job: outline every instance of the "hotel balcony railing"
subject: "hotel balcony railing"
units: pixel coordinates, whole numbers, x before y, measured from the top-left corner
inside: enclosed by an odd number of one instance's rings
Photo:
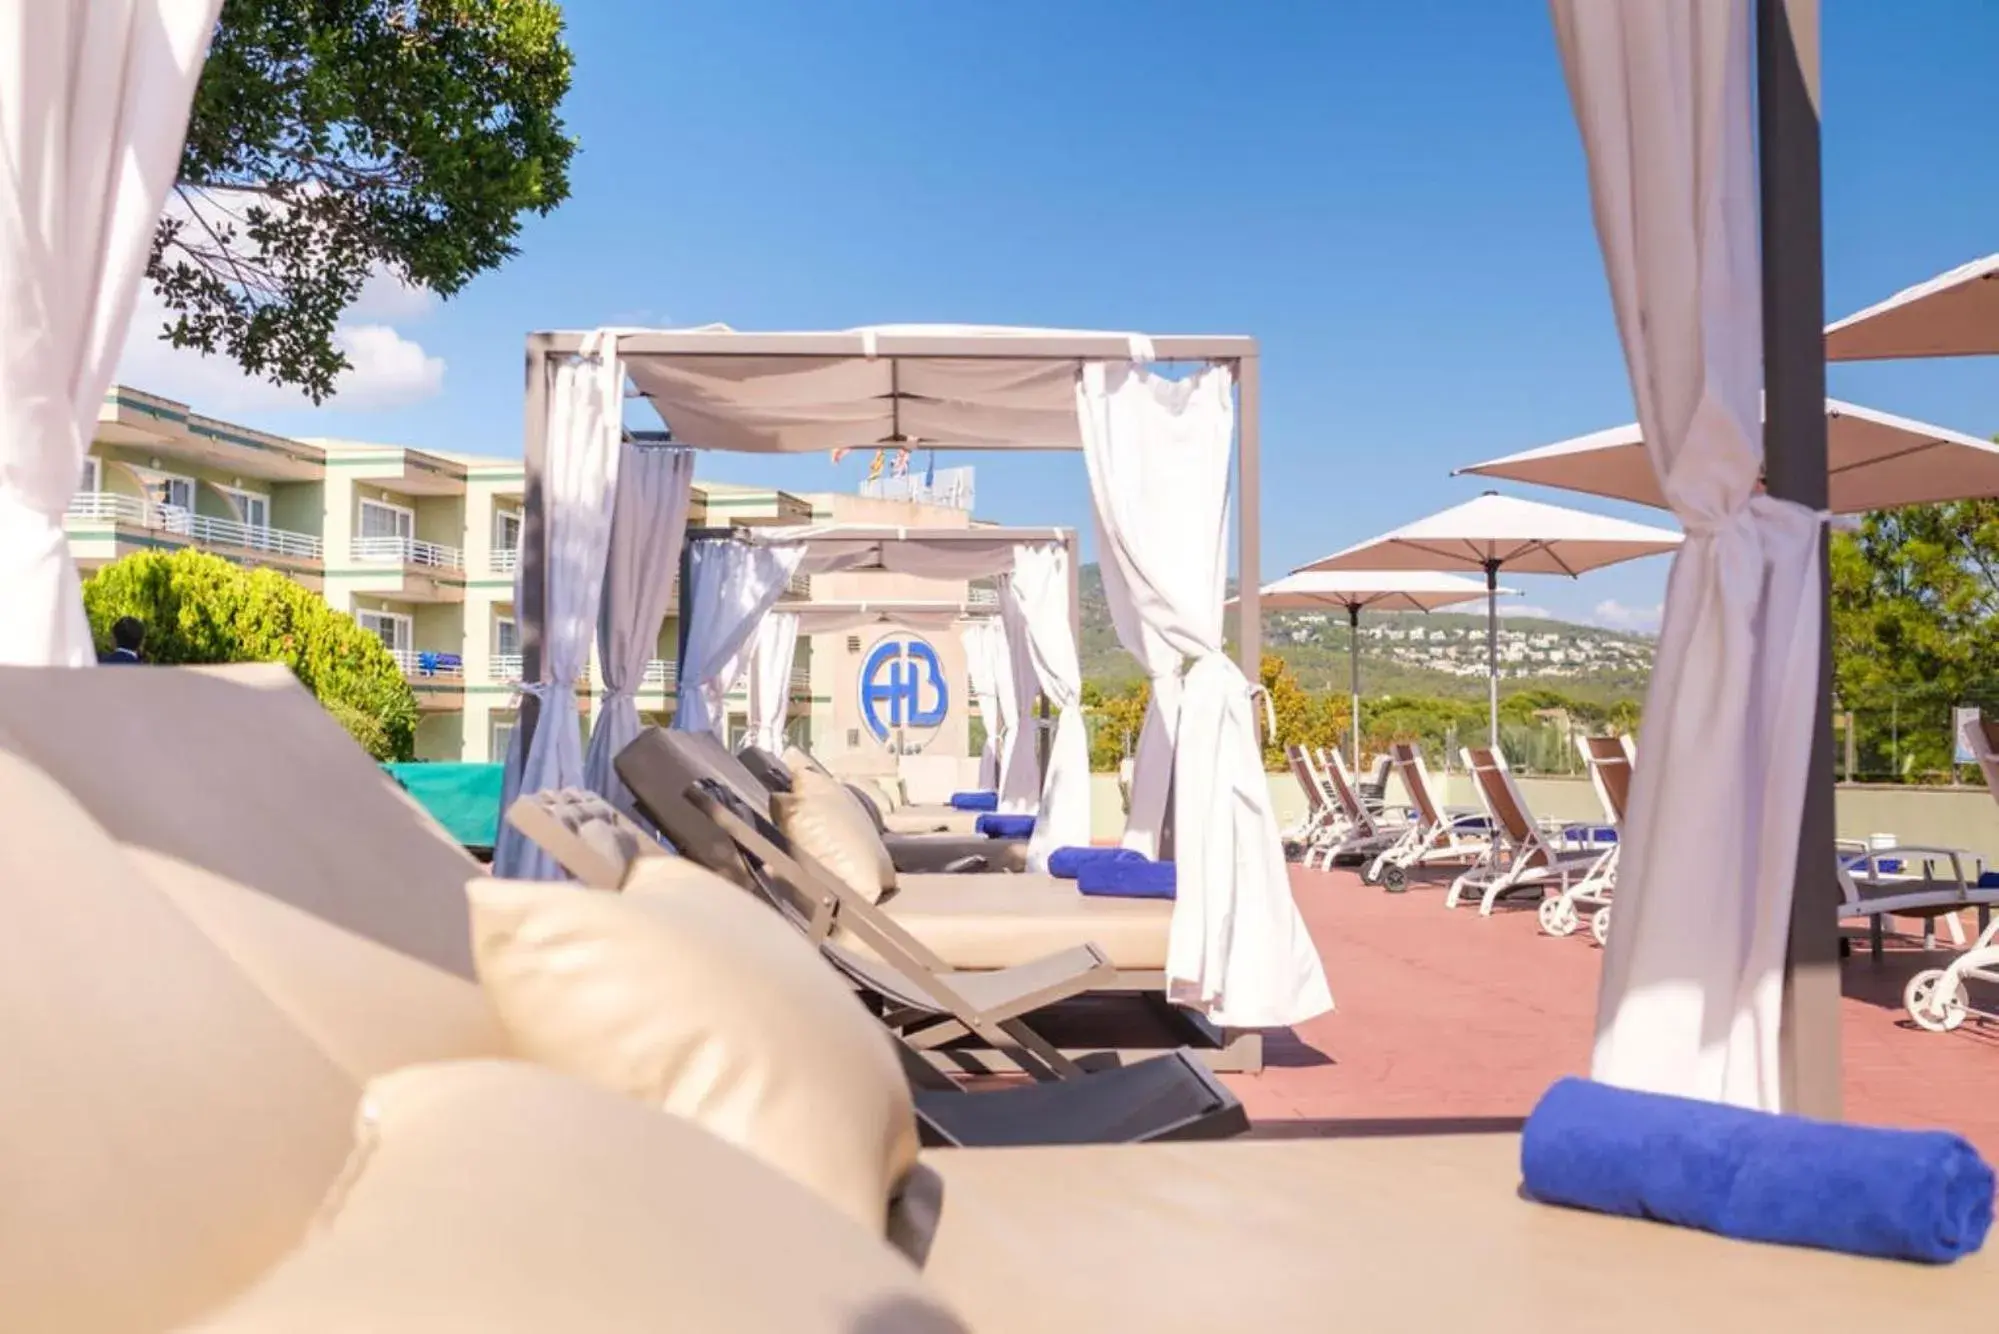
[[[273,553],[302,559],[319,560],[324,555],[321,539],[309,535],[196,514],[182,507],[158,504],[135,496],[108,492],[81,492],[72,497],[67,510],[68,517],[116,522],[182,536],[198,543]]]
[[[518,547],[501,547],[491,551],[489,559],[489,572],[496,574],[513,574],[516,568],[518,553]]]
[[[352,539],[351,558],[359,562],[413,565],[449,569],[463,569],[463,553],[461,549],[416,539],[396,536],[363,536]]]
[[[391,656],[396,660],[406,676],[423,679],[441,678],[454,679],[463,677],[462,655],[424,650],[389,649]]]
[[[999,594],[997,588],[973,586],[968,589],[966,601],[967,606],[974,608],[995,609],[999,606]]]
[[[490,660],[490,675],[493,680],[509,681],[520,680],[523,671],[522,656],[518,653],[493,654]]]

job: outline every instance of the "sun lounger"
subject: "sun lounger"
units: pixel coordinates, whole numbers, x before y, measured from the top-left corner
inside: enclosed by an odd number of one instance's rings
[[[1391,747],[1391,760],[1413,807],[1414,818],[1393,844],[1378,854],[1363,873],[1363,883],[1378,883],[1393,892],[1404,888],[1408,871],[1429,865],[1471,865],[1486,854],[1489,844],[1489,818],[1445,809],[1436,799],[1420,750],[1414,744],[1398,743]]]
[[[1836,867],[1842,898],[1838,913],[1841,924],[1865,924],[1872,958],[1881,959],[1887,918],[1900,917],[1923,920],[1926,938],[1933,934],[1935,924],[1941,920],[1955,945],[1963,947],[1966,938],[1959,916],[1966,908],[1978,911],[1982,929],[1999,899],[1999,886],[1984,885],[1982,858],[1962,849],[1909,845],[1878,848],[1852,840],[1838,843]]]
[[[1302,864],[1310,868],[1324,845],[1335,837],[1345,822],[1343,815],[1306,749],[1301,745],[1289,744],[1284,747],[1287,768],[1306,800],[1306,811],[1299,823],[1282,834],[1283,842]]]
[[[869,813],[898,871],[929,873],[960,871],[1025,871],[1027,847],[997,843],[976,832],[897,833],[889,827],[879,801],[860,784],[846,784]],[[785,760],[755,747],[747,747],[733,756],[734,767],[717,766],[718,773],[767,813],[769,796],[792,791],[793,777]],[[978,812],[959,812],[976,820]]]
[[[1590,909],[1591,933],[1599,945],[1606,943],[1618,862],[1633,769],[1631,739],[1621,736],[1579,736],[1575,743],[1588,769],[1608,827],[1618,840],[1585,875],[1558,893],[1544,899],[1538,911],[1542,929],[1551,935],[1568,936],[1580,925],[1583,909]]]
[[[1339,823],[1334,834],[1320,849],[1321,865],[1326,866],[1358,860],[1369,860],[1396,844],[1408,832],[1409,822],[1403,811],[1389,812],[1378,802],[1368,803],[1357,787],[1341,753],[1335,747],[1319,750],[1316,772],[1337,807]]]
[[[1535,822],[1501,752],[1491,747],[1467,747],[1461,752],[1489,821],[1489,841],[1479,859],[1453,881],[1445,906],[1454,908],[1470,894],[1479,895],[1480,915],[1489,915],[1499,899],[1526,892],[1543,899],[1549,890],[1563,891],[1571,882],[1587,875],[1609,854],[1588,845],[1573,847],[1558,833],[1552,833]]]

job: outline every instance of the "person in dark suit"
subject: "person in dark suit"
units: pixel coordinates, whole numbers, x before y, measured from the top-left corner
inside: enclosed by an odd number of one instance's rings
[[[143,662],[142,653],[146,630],[142,621],[130,616],[119,619],[112,627],[113,650],[99,660],[106,665],[135,665]]]

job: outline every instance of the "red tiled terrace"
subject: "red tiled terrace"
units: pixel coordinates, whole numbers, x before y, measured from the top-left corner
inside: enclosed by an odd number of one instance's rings
[[[1542,935],[1530,903],[1481,918],[1474,907],[1444,908],[1444,882],[1416,882],[1402,895],[1364,886],[1353,871],[1292,867],[1293,888],[1326,966],[1337,1010],[1267,1042],[1267,1068],[1260,1075],[1229,1078],[1263,1135],[1338,1133],[1357,1122],[1432,1119],[1503,1123],[1524,1117],[1547,1085],[1562,1075],[1587,1072],[1601,953],[1586,931],[1565,939]],[[1945,960],[1892,937],[1882,963],[1872,962],[1862,941],[1843,967],[1842,1035],[1847,1119],[1881,1125],[1948,1128],[1963,1134],[1989,1159],[1999,1160],[1999,1026],[1970,1018],[1958,1031],[1940,1035],[1916,1029],[1901,1008],[1902,988],[1911,973]],[[1999,1003],[1973,986],[1973,1006]]]

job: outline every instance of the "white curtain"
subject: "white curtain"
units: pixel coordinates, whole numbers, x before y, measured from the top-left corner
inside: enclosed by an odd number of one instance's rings
[[[636,807],[614,768],[615,756],[639,736],[641,728],[636,702],[637,689],[652,658],[672,599],[689,507],[694,464],[692,451],[640,447],[628,442],[621,446],[609,550],[606,560],[597,639],[599,663],[606,689],[585,756],[583,784],[637,819]]]
[[[1028,544],[1016,548],[1013,571],[1002,594],[1003,604],[1010,601],[1027,646],[1030,671],[1055,711],[1054,729],[1036,811],[1036,824],[1027,849],[1031,868],[1044,869],[1048,855],[1060,847],[1085,845],[1089,842],[1091,814],[1087,731],[1080,706],[1081,674],[1070,609],[1071,601],[1068,552],[1062,544]]]
[[[747,671],[748,699],[748,743],[774,754],[782,752],[790,691],[789,683],[800,632],[800,619],[796,613],[774,611],[765,616],[755,633]]]
[[[766,544],[719,539],[696,542],[690,550],[690,584],[684,650],[679,667],[677,706],[673,725],[677,730],[708,731],[722,736],[726,726],[726,697],[743,674],[758,626],[782,595],[807,553],[801,543]]]
[[[1169,996],[1227,1027],[1291,1026],[1332,1007],[1321,963],[1294,900],[1263,766],[1250,684],[1225,650],[1223,633],[1229,456],[1234,427],[1232,376],[1219,366],[1182,380],[1161,379],[1136,364],[1086,365],[1078,385],[1078,411],[1099,534],[1101,566],[1121,640],[1141,658],[1155,681],[1151,755],[1142,741],[1138,774],[1171,744],[1177,897],[1167,953]]]
[[[1781,987],[1797,844],[1815,716],[1823,602],[1817,578],[1822,524],[1811,511],[1760,495],[1760,268],[1752,106],[1752,0],[1698,0],[1646,5],[1554,0],[1552,10],[1589,166],[1595,221],[1647,449],[1666,497],[1688,533],[1671,570],[1620,863],[1617,913],[1603,972],[1592,1074],[1609,1083],[1766,1109],[1779,1107]]]
[[[63,524],[121,350],[159,217],[178,170],[189,110],[221,0],[14,0],[0,19],[0,626],[0,664],[77,666],[94,662],[91,637]]]
[[[985,737],[980,756],[978,785],[980,789],[997,792],[999,781],[999,759],[1002,731],[999,713],[999,689],[995,658],[1004,651],[1003,637],[997,625],[989,620],[968,624],[961,637],[967,663],[969,685],[985,729]]]
[[[1012,574],[999,579],[1000,610],[1007,690],[1000,703],[1007,736],[1001,759],[999,810],[1005,814],[1032,814],[1041,802],[1042,776],[1038,746],[1039,724],[1035,711],[1040,689],[1029,645],[1029,636],[1024,613],[1012,587]]]
[[[503,778],[503,812],[518,795],[580,786],[584,780],[584,749],[575,689],[585,675],[604,586],[621,450],[622,379],[614,334],[600,330],[586,337],[579,356],[555,366],[551,377],[542,481],[545,533],[543,630],[538,680],[522,687],[539,705],[536,725],[523,753],[523,729],[515,728]],[[563,874],[554,860],[502,819],[495,847],[494,873],[513,879],[561,879]],[[528,571],[524,564],[516,573],[515,606],[522,605],[521,584]]]

